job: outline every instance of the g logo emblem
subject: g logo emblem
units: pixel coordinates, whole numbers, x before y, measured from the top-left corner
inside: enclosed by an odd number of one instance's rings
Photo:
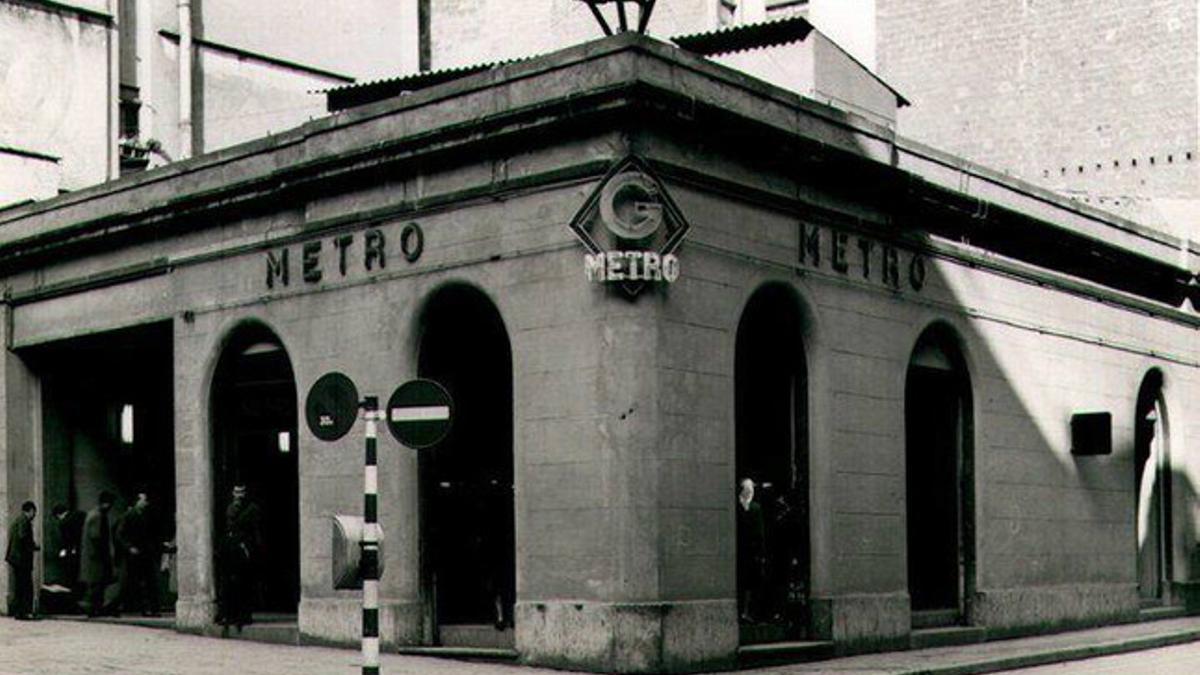
[[[616,176],[605,185],[601,193],[599,204],[600,216],[609,231],[620,239],[632,241],[643,240],[655,233],[663,222],[663,208],[657,187],[651,180],[637,172],[628,172]]]

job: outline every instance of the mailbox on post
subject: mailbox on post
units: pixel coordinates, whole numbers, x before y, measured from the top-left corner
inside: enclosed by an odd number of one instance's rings
[[[332,515],[332,547],[331,566],[333,587],[338,590],[359,589],[363,588],[363,577],[361,572],[362,546],[364,523],[362,516]],[[379,572],[383,572],[384,560],[382,553],[383,545],[383,533],[379,529]]]

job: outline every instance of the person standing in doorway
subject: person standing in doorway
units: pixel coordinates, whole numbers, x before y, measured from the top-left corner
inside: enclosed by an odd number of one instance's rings
[[[33,521],[37,512],[36,505],[31,501],[25,501],[21,508],[21,512],[10,525],[5,559],[10,568],[14,591],[12,603],[9,607],[9,615],[20,620],[30,620],[36,618],[33,613],[33,575],[34,553],[40,549],[34,538]]]
[[[136,607],[146,616],[157,616],[159,587],[158,572],[158,547],[149,510],[149,497],[147,491],[139,491],[134,505],[121,517],[114,535],[124,562],[121,572],[121,589],[122,605],[125,610],[131,611]]]
[[[246,484],[236,484],[233,489],[231,502],[226,511],[225,528],[218,560],[220,572],[219,607],[217,621],[227,629],[232,624],[240,631],[246,625],[252,623],[252,604],[258,595],[256,568],[262,555],[261,518],[259,507],[247,498]]]
[[[747,477],[740,480],[737,509],[737,569],[740,619],[744,622],[754,621],[762,608],[766,561],[765,523],[761,507],[755,500],[755,482]]]
[[[113,579],[113,567],[110,526],[108,515],[114,501],[114,495],[110,492],[104,491],[100,494],[97,507],[89,512],[85,520],[81,545],[80,580],[85,585],[88,602],[87,612],[89,617],[96,617],[105,613],[105,590]]]

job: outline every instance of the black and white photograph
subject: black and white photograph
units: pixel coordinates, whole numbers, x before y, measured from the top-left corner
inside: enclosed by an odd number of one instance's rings
[[[0,0],[0,675],[551,675],[555,673],[955,674],[980,673],[1193,675],[1200,660],[1200,0]]]

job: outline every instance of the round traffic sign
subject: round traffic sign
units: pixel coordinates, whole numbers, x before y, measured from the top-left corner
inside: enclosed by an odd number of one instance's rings
[[[398,387],[389,399],[386,412],[388,427],[392,434],[400,443],[415,449],[427,448],[441,441],[449,430],[452,416],[452,402],[449,393],[437,382],[425,379],[417,379],[405,383]]]
[[[337,372],[329,372],[318,379],[310,389],[306,401],[305,411],[307,424],[314,435],[319,439],[325,441],[335,441],[346,435],[352,427],[358,416],[359,404],[358,392],[352,381],[344,374]]]

